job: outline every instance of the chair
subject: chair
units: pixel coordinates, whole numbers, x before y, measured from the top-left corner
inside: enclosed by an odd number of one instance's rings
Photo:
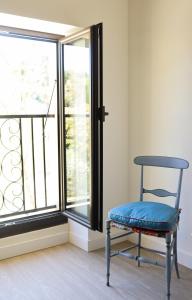
[[[111,209],[108,214],[108,218],[106,221],[106,251],[107,273],[107,286],[109,286],[110,268],[110,263],[111,257],[118,255],[126,256],[137,261],[139,267],[141,262],[152,264],[165,267],[166,283],[167,298],[170,299],[170,289],[172,264],[174,264],[177,276],[179,279],[179,274],[177,258],[177,227],[179,220],[180,211],[179,206],[183,169],[188,168],[189,164],[187,161],[179,158],[159,156],[139,156],[134,159],[134,163],[141,166],[140,202],[131,202]],[[143,185],[144,181],[144,167],[148,166],[179,169],[179,178],[176,192],[170,192],[164,189],[145,189]],[[141,242],[141,235],[144,234],[165,238],[166,242],[166,252],[156,250],[142,247]],[[138,233],[138,243],[135,245],[122,250],[116,251],[111,251],[111,241],[121,237],[127,236],[135,232]],[[159,197],[175,197],[175,207],[171,207],[171,206],[157,202],[147,201],[143,201],[144,194],[152,194]],[[165,263],[147,258],[141,256],[141,249],[144,249],[156,253],[162,254],[166,256]],[[126,230],[126,233],[112,237],[110,235],[111,226]],[[132,254],[132,253],[128,251],[134,248],[137,248],[137,255]]]

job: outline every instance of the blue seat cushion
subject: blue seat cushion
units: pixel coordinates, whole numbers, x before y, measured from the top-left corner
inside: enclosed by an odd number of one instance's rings
[[[155,202],[143,201],[137,202],[130,202],[126,204],[116,207],[110,210],[108,214],[109,219],[120,224],[126,225],[128,227],[134,227],[160,231],[170,231],[175,228],[178,221],[179,215],[179,210],[168,205],[160,203]]]

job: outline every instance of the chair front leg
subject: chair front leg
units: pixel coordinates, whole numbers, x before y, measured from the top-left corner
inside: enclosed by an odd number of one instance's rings
[[[106,242],[105,249],[106,261],[107,271],[106,276],[107,278],[106,285],[109,286],[110,268],[111,250],[111,246],[110,229],[110,225],[111,221],[107,220],[106,223]]]
[[[138,243],[137,256],[140,257],[141,249],[141,232],[139,232],[138,237]],[[138,267],[140,267],[140,262],[141,261],[137,260]]]
[[[167,299],[170,299],[170,291],[171,275],[171,235],[172,234],[168,233],[166,235],[166,277],[167,293]]]

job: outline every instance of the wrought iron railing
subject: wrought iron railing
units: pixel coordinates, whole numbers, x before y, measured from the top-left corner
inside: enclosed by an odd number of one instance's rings
[[[0,118],[0,220],[2,221],[8,218],[18,217],[22,215],[38,213],[39,212],[56,209],[56,204],[50,204],[47,200],[47,179],[48,169],[47,164],[51,158],[47,156],[47,148],[46,126],[52,122],[55,116],[53,114],[45,115],[41,114],[39,115],[1,115]]]

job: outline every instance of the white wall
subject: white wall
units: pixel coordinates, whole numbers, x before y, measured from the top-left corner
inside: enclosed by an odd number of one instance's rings
[[[31,17],[73,25],[80,27],[86,27],[103,21],[104,32],[104,103],[110,114],[106,121],[104,128],[104,219],[105,219],[108,209],[118,204],[127,200],[128,188],[128,174],[127,170],[128,162],[128,137],[127,133],[128,123],[128,65],[128,1],[126,0],[68,0],[57,0],[53,1],[39,0],[28,1],[22,0],[17,0],[13,1],[7,0],[2,0],[0,3],[0,12],[8,13],[27,17]],[[70,233],[71,240],[75,243],[84,245],[84,241],[78,243],[78,239],[81,239],[84,229],[80,228],[78,233],[78,226],[71,226]],[[96,239],[99,243],[103,242],[103,236],[97,233],[89,232],[88,237],[90,243]]]
[[[129,0],[129,103],[129,194],[131,199],[135,199],[138,194],[139,179],[138,168],[133,166],[132,159],[137,155],[147,154],[176,156],[186,158],[191,164],[190,169],[184,172],[183,187],[181,197],[181,203],[182,211],[179,232],[179,258],[180,262],[192,268],[192,165],[192,56],[192,0]],[[166,176],[161,174],[158,179],[163,183],[166,183],[168,187],[173,188],[175,177],[172,179],[171,175]],[[146,185],[149,185],[153,182],[151,174],[146,181]],[[151,239],[145,239],[145,243],[155,244]]]

